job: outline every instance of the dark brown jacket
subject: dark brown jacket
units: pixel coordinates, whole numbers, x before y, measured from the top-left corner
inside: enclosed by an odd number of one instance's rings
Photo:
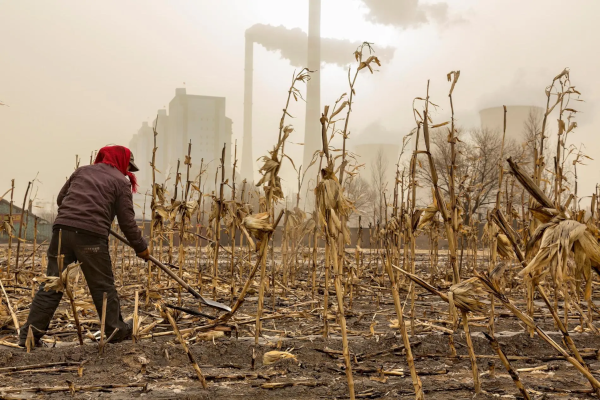
[[[116,215],[121,230],[138,254],[148,247],[136,222],[132,199],[131,184],[127,178],[117,169],[107,164],[96,164],[78,168],[67,181],[57,197],[58,215],[53,224],[81,229],[99,235],[108,236],[111,225]]]

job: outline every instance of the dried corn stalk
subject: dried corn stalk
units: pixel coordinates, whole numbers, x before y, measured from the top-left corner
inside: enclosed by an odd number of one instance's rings
[[[421,230],[425,228],[435,221],[434,219],[437,215],[439,211],[437,206],[434,204],[428,205],[425,209],[421,210],[422,212],[417,229]]]
[[[475,312],[483,314],[487,314],[488,310],[487,306],[476,298],[476,296],[483,296],[485,293],[480,282],[479,282],[478,278],[474,277],[451,286],[448,298],[452,300],[455,306],[466,312]]]
[[[273,227],[269,221],[269,213],[267,212],[252,215],[248,215],[243,219],[242,224],[246,230],[256,238],[260,241],[265,233],[273,231]]]
[[[544,230],[539,251],[526,268],[519,273],[527,279],[538,279],[543,275],[549,272],[555,284],[561,283],[566,279],[567,275],[573,276],[576,272],[567,270],[568,265],[567,261],[575,242],[582,238],[587,228],[586,225],[573,220],[568,220],[561,217],[557,217],[547,224]],[[585,254],[588,251],[593,252],[595,247],[588,241],[584,241],[585,246],[582,245],[581,249]]]
[[[69,280],[73,280],[79,271],[80,264],[79,262],[75,262],[68,265],[62,272],[62,276],[49,276],[45,275],[39,278],[34,278],[41,284],[45,284],[44,289],[46,291],[54,290],[58,292],[64,292],[66,288],[65,289],[65,284]]]
[[[348,217],[353,208],[352,204],[345,198],[340,184],[333,170],[333,166],[329,165],[321,171],[322,178],[316,189],[317,200],[319,205],[318,213],[320,225],[325,229],[327,234],[331,237],[336,238],[339,234],[343,235],[344,243],[350,243],[350,234],[346,225],[342,226],[340,216]]]

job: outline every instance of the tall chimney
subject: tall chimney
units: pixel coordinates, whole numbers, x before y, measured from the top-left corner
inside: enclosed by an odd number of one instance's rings
[[[320,18],[321,14],[321,0],[309,0],[309,26],[308,39],[307,66],[310,70],[315,72],[311,74],[311,78],[308,82],[307,89],[305,125],[304,152],[302,170],[305,171],[308,167],[314,153],[322,147],[321,138],[320,115],[321,115],[320,104],[320,74],[321,52]],[[303,184],[307,185],[308,177],[316,174],[311,172]]]
[[[240,170],[242,177],[250,182],[254,181],[254,163],[252,147],[252,117],[253,77],[253,48],[254,42],[248,33],[246,33],[245,44],[245,60],[244,83],[244,111],[243,134],[242,161]]]

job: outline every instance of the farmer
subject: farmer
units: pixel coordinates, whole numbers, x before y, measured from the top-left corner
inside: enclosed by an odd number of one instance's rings
[[[115,285],[108,245],[109,230],[116,215],[120,228],[140,258],[146,260],[150,257],[147,245],[136,223],[131,193],[137,190],[136,176],[131,172],[138,171],[133,155],[128,148],[121,146],[108,146],[101,148],[93,164],[79,168],[70,176],[57,197],[58,214],[53,226],[53,235],[47,252],[48,256],[47,276],[59,276],[57,257],[59,253],[64,256],[64,269],[71,263],[78,261],[85,278],[98,314],[102,316],[103,293],[107,294],[106,326],[105,333],[108,337],[118,328],[112,341],[119,342],[131,336],[132,321],[124,322],[120,310],[119,300]],[[34,297],[26,324],[21,328],[19,346],[25,346],[30,325],[36,346],[40,344],[40,339],[46,332],[64,293],[52,290],[46,291],[43,283]]]

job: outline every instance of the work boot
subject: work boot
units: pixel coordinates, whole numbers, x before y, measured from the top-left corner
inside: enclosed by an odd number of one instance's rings
[[[120,328],[111,341],[111,343],[117,343],[131,338],[133,330],[133,319],[128,319],[130,320],[125,321],[121,324],[123,327],[123,329]]]
[[[117,343],[131,338],[132,333],[133,329],[133,319],[121,323],[122,327],[119,330],[111,340],[110,343]],[[100,331],[96,331],[94,335],[97,341],[101,340],[100,339]],[[112,332],[108,333],[108,332],[104,335],[107,340],[112,334]]]
[[[125,325],[127,326],[127,330],[128,332],[126,338],[127,339],[131,339],[133,332],[133,318],[129,319],[130,320],[125,321]]]
[[[20,339],[18,343],[18,346],[24,349],[26,349],[26,339],[24,340]],[[38,339],[34,341],[35,345],[34,347],[42,347],[43,345],[40,339]]]
[[[34,340],[35,347],[42,347],[41,337],[47,332],[38,329],[33,325],[26,324],[21,328],[20,332],[18,345],[23,348],[26,348],[26,344],[27,338],[29,332],[29,328],[31,326]]]

